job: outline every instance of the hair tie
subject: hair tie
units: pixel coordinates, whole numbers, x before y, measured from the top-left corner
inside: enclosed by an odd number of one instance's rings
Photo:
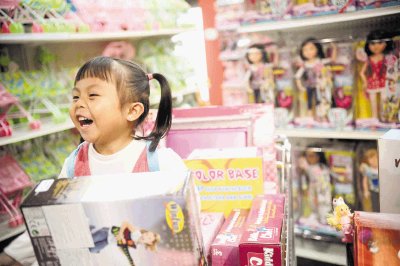
[[[149,73],[148,75],[147,73],[147,77],[149,81],[153,79],[153,74]]]

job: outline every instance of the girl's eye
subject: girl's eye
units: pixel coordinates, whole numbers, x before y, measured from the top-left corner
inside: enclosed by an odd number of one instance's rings
[[[71,98],[75,101],[79,99],[79,96],[74,96]]]
[[[89,97],[93,97],[100,96],[98,94],[89,94]]]

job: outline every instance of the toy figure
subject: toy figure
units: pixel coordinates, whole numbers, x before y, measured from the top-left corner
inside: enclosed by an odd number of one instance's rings
[[[305,193],[306,201],[303,205],[304,210],[303,213],[307,216],[307,207],[312,213],[308,218],[310,221],[315,220],[322,224],[326,224],[325,218],[331,207],[332,194],[331,191],[330,175],[328,166],[326,165],[326,161],[323,152],[317,152],[310,148],[306,150],[304,157],[299,159],[299,167],[305,174],[305,181],[302,182],[302,188]]]
[[[379,210],[379,186],[378,163],[378,153],[376,149],[372,148],[367,150],[366,150],[363,156],[362,162],[359,168],[362,175],[362,184],[363,194],[364,198],[368,199],[371,198],[373,211],[378,212]]]
[[[327,214],[327,220],[328,224],[332,226],[337,230],[343,232],[343,236],[342,241],[348,243],[353,243],[353,236],[354,232],[353,227],[353,215],[350,211],[349,207],[347,205],[344,201],[342,197],[338,198],[333,200],[333,214]]]
[[[272,64],[268,62],[268,57],[264,45],[258,44],[254,44],[250,46],[246,55],[247,62],[249,63],[248,70],[246,77],[249,82],[250,89],[252,90],[254,97],[254,102],[257,103],[267,102],[272,103],[274,102],[274,84]]]
[[[364,49],[368,57],[359,74],[361,78],[363,86],[363,89],[366,93],[370,102],[371,106],[372,117],[375,122],[378,122],[379,117],[382,112],[383,104],[387,97],[386,93],[386,89],[388,85],[388,74],[389,76],[388,68],[396,62],[395,56],[391,54],[393,47],[393,42],[389,33],[382,30],[375,30],[368,34]]]
[[[146,230],[138,228],[134,226],[128,222],[124,221],[120,227],[112,226],[112,228],[104,227],[100,229],[91,228],[92,235],[95,246],[89,249],[91,253],[99,253],[112,241],[108,236],[110,232],[114,236],[117,245],[121,250],[124,254],[128,260],[130,265],[134,266],[135,264],[131,256],[128,247],[136,249],[139,244],[143,244],[145,248],[151,251],[156,251],[156,246],[160,241],[160,235],[151,231]]]
[[[324,93],[329,96],[324,98],[331,104],[331,98],[332,82],[330,73],[326,66],[329,63],[336,59],[336,47],[332,42],[332,52],[330,58],[325,58],[324,52],[321,44],[314,38],[307,38],[301,45],[300,52],[300,56],[303,61],[302,65],[298,70],[295,76],[298,89],[302,92],[306,92],[307,104],[307,116],[312,117],[316,106],[320,104],[320,100],[317,96]]]

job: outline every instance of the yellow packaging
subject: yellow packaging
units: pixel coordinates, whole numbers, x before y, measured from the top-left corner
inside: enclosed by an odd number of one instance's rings
[[[191,171],[200,194],[201,198],[201,210],[205,212],[223,212],[226,218],[233,208],[250,209],[253,198],[258,195],[263,194],[263,186],[262,157],[257,157],[257,149],[252,147],[233,149],[217,149],[195,150],[185,163]]]

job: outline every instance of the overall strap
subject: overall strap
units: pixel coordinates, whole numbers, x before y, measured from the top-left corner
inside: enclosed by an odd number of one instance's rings
[[[76,158],[78,154],[79,151],[85,142],[81,142],[83,143],[79,144],[77,148],[67,157],[66,162],[67,170],[66,168],[67,173],[67,177],[69,178],[73,178],[74,177],[75,169],[75,164]]]
[[[150,151],[150,146],[151,142],[147,140],[146,144],[147,156],[147,160],[149,172],[161,171],[160,170],[158,158],[157,150],[153,151],[154,152]]]

